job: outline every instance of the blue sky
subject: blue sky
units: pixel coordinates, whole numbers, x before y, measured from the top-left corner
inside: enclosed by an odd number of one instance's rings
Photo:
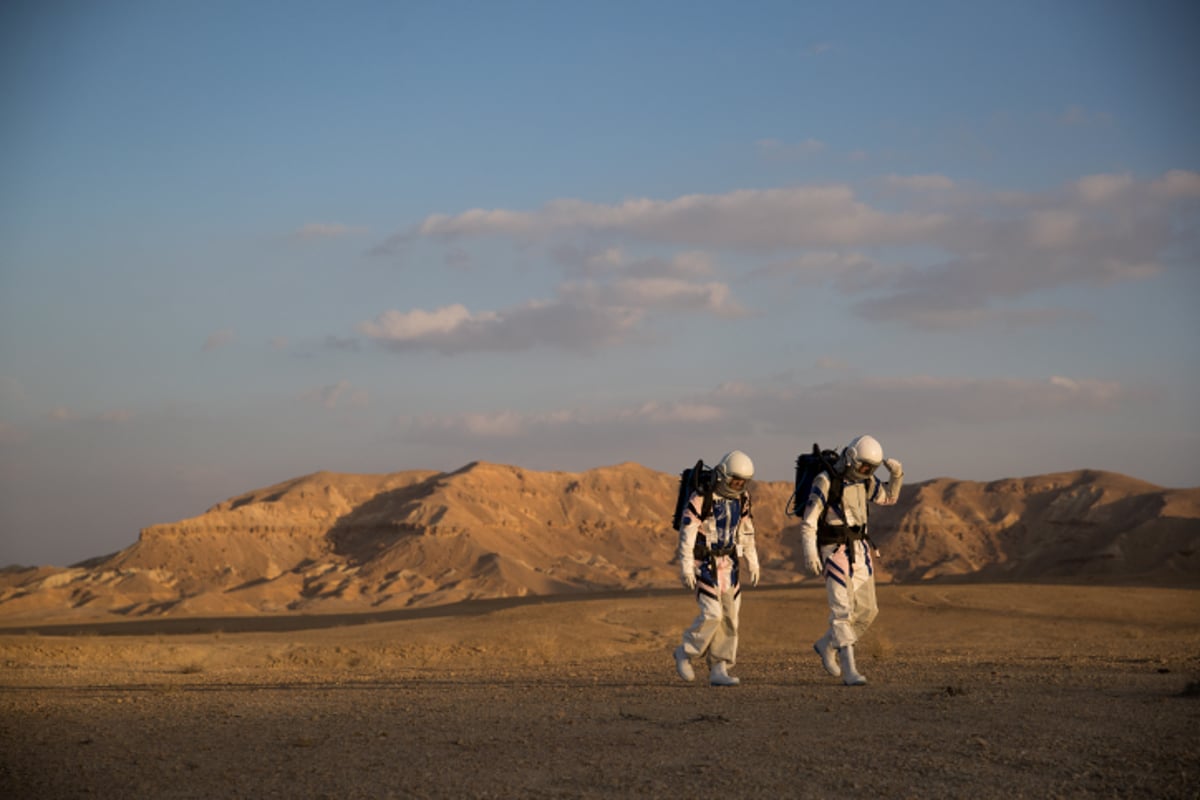
[[[231,495],[319,470],[358,472],[456,468],[478,459],[570,472],[630,460],[667,472],[738,447],[751,454],[763,479],[787,480],[796,452],[872,432],[914,481],[941,476],[985,480],[1083,468],[1109,469],[1168,486],[1200,486],[1200,161],[1197,12],[1184,2],[839,3],[707,2],[17,2],[0,11],[0,563],[69,563],[129,546],[141,527],[195,515]]]

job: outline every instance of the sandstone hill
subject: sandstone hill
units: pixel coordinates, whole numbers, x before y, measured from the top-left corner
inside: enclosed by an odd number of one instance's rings
[[[474,599],[676,587],[671,517],[678,477],[629,463],[576,473],[534,471],[476,461],[452,473],[412,471],[378,475],[316,473],[234,497],[191,519],[146,528],[130,548],[67,568],[10,568],[0,573],[0,623],[30,619],[342,613],[432,606]],[[1184,584],[1200,583],[1200,489],[1169,490],[1113,473],[1082,471],[982,483],[941,478],[905,487],[899,505],[875,510],[872,521],[882,580],[1089,580]],[[798,526],[786,513],[790,482],[759,482],[754,489],[754,509],[766,585],[801,581]]]

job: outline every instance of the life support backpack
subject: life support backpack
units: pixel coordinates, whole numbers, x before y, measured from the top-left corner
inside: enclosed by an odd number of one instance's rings
[[[822,448],[815,442],[811,452],[802,454],[796,457],[794,491],[785,510],[788,516],[802,516],[811,491],[813,480],[823,471],[828,472],[830,477],[830,490],[826,506],[840,504],[844,480],[835,468],[839,455],[836,451]],[[818,523],[819,528],[825,525],[823,513]]]
[[[703,506],[701,510],[701,518],[703,519],[712,514],[712,506],[711,493],[715,476],[712,468],[705,465],[701,458],[694,466],[684,469],[680,474],[677,500],[672,519],[672,529],[678,531],[682,520],[682,516],[689,498],[695,492],[700,492],[703,498]]]
[[[836,507],[841,503],[845,481],[844,476],[835,468],[840,455],[834,450],[823,450],[814,442],[812,452],[799,455],[796,460],[794,491],[785,510],[789,516],[802,516],[809,497],[814,479],[823,471],[829,474],[830,486],[825,508]],[[833,543],[845,545],[851,566],[855,563],[855,549],[849,546],[851,542],[861,539],[874,549],[874,545],[867,533],[866,526],[831,526],[826,519],[826,512],[821,512],[817,522],[817,546]]]
[[[700,493],[702,500],[702,506],[700,510],[700,519],[704,520],[711,516],[713,503],[712,494],[715,483],[715,469],[704,464],[703,460],[698,460],[694,466],[685,469],[681,472],[676,504],[672,519],[672,528],[678,532],[689,497],[694,493]],[[750,494],[744,491],[740,495],[741,515],[750,515]]]

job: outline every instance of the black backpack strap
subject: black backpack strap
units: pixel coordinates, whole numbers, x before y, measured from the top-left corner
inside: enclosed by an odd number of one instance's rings
[[[829,495],[827,499],[827,506],[830,504],[840,505],[843,493],[844,485],[844,477],[837,475],[834,471],[830,471],[830,488]]]

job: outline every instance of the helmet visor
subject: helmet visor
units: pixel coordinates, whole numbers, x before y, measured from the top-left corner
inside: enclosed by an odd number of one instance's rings
[[[745,488],[747,481],[745,478],[734,476],[729,476],[726,482],[729,489],[736,491],[740,491]]]
[[[878,468],[880,464],[864,461],[858,461],[853,468],[853,472],[859,477],[864,478],[871,476]]]

